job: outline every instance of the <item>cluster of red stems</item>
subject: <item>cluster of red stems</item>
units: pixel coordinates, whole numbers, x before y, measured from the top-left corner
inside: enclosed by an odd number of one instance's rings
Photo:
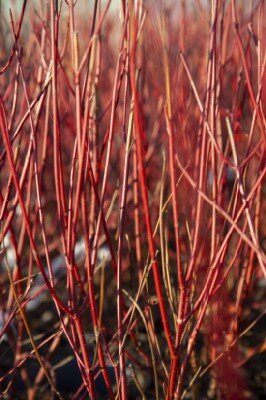
[[[48,383],[53,396],[63,398],[56,386],[51,359],[63,336],[67,340],[78,365],[83,383],[72,399],[98,398],[94,380],[102,375],[109,399],[129,399],[129,379],[140,394],[135,398],[178,399],[185,398],[208,373],[218,399],[220,381],[227,385],[228,400],[232,378],[238,382],[239,399],[246,386],[235,366],[244,356],[238,346],[242,334],[239,327],[244,308],[244,300],[252,296],[257,283],[266,278],[265,233],[265,145],[266,141],[265,94],[266,30],[264,1],[213,0],[209,2],[121,0],[119,10],[115,1],[37,1],[24,0],[18,8],[11,0],[12,11],[1,9],[0,128],[0,186],[1,258],[0,305],[2,314],[6,316],[0,333],[7,335],[14,355],[12,367],[0,376],[2,394],[14,390],[16,375],[27,378],[24,366],[27,359],[34,358],[39,362],[39,372],[31,386],[27,386],[28,398],[34,399],[42,381]],[[43,275],[43,289],[54,304],[57,323],[48,337],[35,338],[26,306],[34,299],[30,294],[37,275]],[[64,256],[65,277],[57,282],[53,274],[53,258],[55,254]],[[97,270],[97,253],[103,244],[110,250],[110,261]],[[84,236],[85,252],[83,261],[78,266],[74,254],[75,244]],[[16,256],[13,269],[5,260],[7,234]],[[144,387],[135,370],[148,372],[150,379],[149,389]],[[23,340],[28,337],[33,350],[24,352]],[[94,344],[89,346],[85,339],[89,333],[95,336]],[[17,337],[12,336],[11,324],[16,326]],[[115,373],[115,379],[110,377],[110,365]]]

